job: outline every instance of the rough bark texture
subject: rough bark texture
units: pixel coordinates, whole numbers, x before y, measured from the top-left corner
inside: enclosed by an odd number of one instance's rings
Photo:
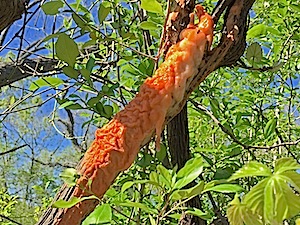
[[[25,11],[25,1],[23,0],[0,0],[0,32],[9,26],[15,21],[21,18],[22,15]]]
[[[182,168],[185,164],[191,157],[189,145],[188,119],[187,112],[187,105],[185,105],[179,114],[174,117],[167,125],[168,145],[171,156],[172,165],[178,165],[178,169]],[[205,225],[206,221],[198,217],[184,214],[180,220],[180,225],[186,225],[190,224]],[[201,204],[199,196],[196,197],[187,202],[187,206],[196,208],[201,209]],[[186,187],[187,189],[196,184],[194,183]]]
[[[243,54],[244,50],[245,33],[247,29],[246,20],[249,10],[255,0],[235,0],[231,6],[227,9],[227,13],[225,18],[224,33],[218,46],[211,51],[213,52],[207,52],[203,62],[199,68],[197,75],[191,78],[187,83],[188,85],[185,94],[184,100],[171,106],[171,109],[167,113],[165,124],[166,124],[179,113],[185,104],[190,94],[211,72],[224,65],[230,65]],[[49,208],[43,216],[38,224],[41,225],[52,224],[55,218],[61,218],[64,214],[64,209],[57,209]],[[69,200],[73,196],[75,187],[68,188],[70,187],[63,186],[59,193],[57,194],[56,199],[60,199]],[[85,201],[84,204],[89,206],[91,212],[98,202],[93,201]],[[148,142],[151,137],[148,137],[142,145]],[[225,61],[229,59],[229,62]]]

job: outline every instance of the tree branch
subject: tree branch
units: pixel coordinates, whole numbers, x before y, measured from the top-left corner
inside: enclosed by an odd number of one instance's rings
[[[48,59],[39,58],[35,59],[26,59],[16,65],[15,63],[8,63],[0,62],[0,88],[7,85],[12,84],[12,83],[31,76],[40,75],[54,71],[58,61],[53,59]]]
[[[3,152],[0,153],[0,156],[2,156],[16,151],[28,145],[26,144],[16,147],[13,148],[7,151]]]

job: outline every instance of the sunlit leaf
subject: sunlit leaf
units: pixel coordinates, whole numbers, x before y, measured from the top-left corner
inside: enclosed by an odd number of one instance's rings
[[[276,125],[277,124],[277,120],[276,118],[272,118],[272,119],[268,121],[264,129],[264,134],[266,139],[270,137],[275,131]]]
[[[76,185],[76,181],[80,176],[78,174],[77,170],[73,168],[68,168],[64,170],[60,175],[60,176],[67,185],[72,186]]]
[[[184,167],[179,170],[177,174],[177,180],[175,184],[174,189],[180,189],[188,184],[194,180],[202,173],[203,167],[203,162],[202,157],[196,157],[187,161]]]
[[[162,8],[161,3],[160,3],[155,0],[141,0],[141,5],[142,9],[143,9],[149,12],[157,13],[163,15],[163,11]]]
[[[170,199],[177,200],[181,200],[195,196],[201,194],[202,191],[204,187],[204,183],[205,182],[201,181],[196,185],[188,189],[184,189],[178,190],[175,191],[171,194]]]
[[[131,187],[134,183],[133,181],[130,181],[126,182],[122,185],[121,192],[122,193]]]
[[[277,160],[276,160],[275,164],[274,171],[276,174],[280,174],[286,171],[293,170],[295,170],[300,169],[300,165],[295,159],[291,158],[281,158]]]
[[[52,206],[54,208],[70,208],[80,202],[86,200],[95,199],[99,200],[96,196],[92,195],[91,196],[79,198],[75,197],[70,197],[72,198],[68,201],[63,200],[61,199],[53,203]]]
[[[284,181],[284,180],[280,179],[281,177],[278,179],[274,179],[274,190],[273,190],[275,198],[274,217],[274,219],[275,217],[277,222],[281,222],[286,219],[289,219],[295,216],[300,213],[300,198],[298,194],[297,196],[291,188],[290,188],[289,184]],[[270,218],[270,222],[271,220],[273,218]]]
[[[170,171],[163,166],[162,165],[158,165],[157,168],[158,173],[159,171],[159,180],[160,184],[163,184],[167,186],[168,187],[172,186],[171,185],[172,176],[171,171]]]
[[[140,28],[144,30],[157,30],[158,28],[157,24],[156,24],[153,22],[143,21],[145,22],[141,22],[140,24]]]
[[[284,177],[285,180],[292,185],[300,194],[300,174],[298,172],[294,171],[286,171],[280,174],[282,175],[280,176]]]
[[[243,191],[243,188],[241,186],[234,184],[222,184],[218,185],[205,189],[205,193],[207,191],[213,191],[223,193],[234,193]]]
[[[82,225],[100,224],[105,223],[110,223],[112,219],[112,210],[109,204],[102,204],[95,208],[95,210],[83,221]]]
[[[53,87],[58,87],[60,85],[64,83],[64,81],[62,79],[54,77],[42,77],[44,78],[40,78],[34,81],[30,84],[29,90],[34,91],[42,87],[50,86]]]
[[[248,30],[247,34],[247,38],[252,38],[257,37],[261,35],[265,35],[266,34],[267,26],[263,24],[259,24],[252,27],[252,28]]]
[[[244,198],[243,201],[247,206],[248,207],[255,212],[256,212],[260,215],[263,215],[264,210],[264,192],[265,188],[268,183],[270,179],[271,178],[267,178],[261,181],[253,187],[251,188],[250,192],[247,193]]]
[[[230,205],[227,210],[227,213],[228,219],[231,225],[263,225],[261,218],[262,217],[257,214],[252,212],[245,204],[241,204],[238,198],[238,195],[235,195],[235,197],[231,203],[228,205]]]
[[[261,176],[265,176],[267,177],[272,175],[272,173],[270,169],[265,165],[261,163],[253,161],[251,162],[250,162],[234,173],[228,180],[230,181],[245,177]]]

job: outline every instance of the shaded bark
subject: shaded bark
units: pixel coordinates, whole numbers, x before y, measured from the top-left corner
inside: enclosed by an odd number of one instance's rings
[[[53,59],[46,59],[39,58],[35,59],[27,59],[16,65],[15,63],[8,63],[0,62],[0,88],[4,86],[12,84],[12,83],[28,77],[38,75],[42,75],[46,73],[54,71],[58,61]]]
[[[25,12],[25,5],[26,1],[24,0],[0,0],[0,32],[4,30],[4,29],[8,27],[15,21],[21,18],[23,13]]]
[[[235,0],[233,4],[228,7],[227,12],[224,19],[225,23],[224,28],[224,33],[218,46],[206,54],[201,65],[198,69],[198,73],[190,79],[188,81],[185,96],[183,101],[173,104],[167,114],[164,124],[166,124],[180,112],[186,103],[187,100],[192,91],[213,71],[221,66],[233,64],[244,52],[245,42],[244,44],[247,27],[246,21],[249,10],[255,0]],[[59,209],[49,208],[41,218],[39,225],[53,224],[55,220],[62,218],[67,210],[63,209]],[[63,186],[56,199],[61,199],[68,200],[73,196],[75,187],[71,187]],[[84,201],[85,208],[87,205],[91,212],[97,204],[96,201]],[[151,136],[142,142],[142,146],[151,140]]]
[[[191,154],[189,146],[189,139],[188,122],[187,105],[186,103],[181,112],[172,119],[167,125],[168,145],[171,156],[171,161],[173,166],[177,164],[179,169],[183,167],[187,161],[191,158]],[[186,225],[190,224],[205,225],[206,221],[198,217],[184,214],[180,220],[180,225]],[[201,209],[201,204],[199,196],[197,196],[186,203],[187,206],[196,208]],[[185,188],[189,188],[195,185],[195,183],[192,183]]]

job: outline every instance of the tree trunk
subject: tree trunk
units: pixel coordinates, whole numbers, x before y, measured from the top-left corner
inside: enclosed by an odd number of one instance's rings
[[[189,137],[188,124],[187,107],[186,103],[181,112],[170,121],[167,126],[168,144],[171,156],[171,161],[173,166],[177,164],[179,169],[183,167],[187,161],[191,158],[191,154],[189,146]],[[190,225],[194,224],[201,225],[205,225],[206,221],[198,217],[184,214],[180,220],[180,225]],[[192,199],[185,204],[189,207],[193,207],[201,209],[201,204],[199,196],[197,196]],[[192,187],[196,184],[194,182],[186,188]]]
[[[21,18],[22,15],[25,11],[25,1],[23,0],[0,0],[0,32],[9,26],[15,21]]]

